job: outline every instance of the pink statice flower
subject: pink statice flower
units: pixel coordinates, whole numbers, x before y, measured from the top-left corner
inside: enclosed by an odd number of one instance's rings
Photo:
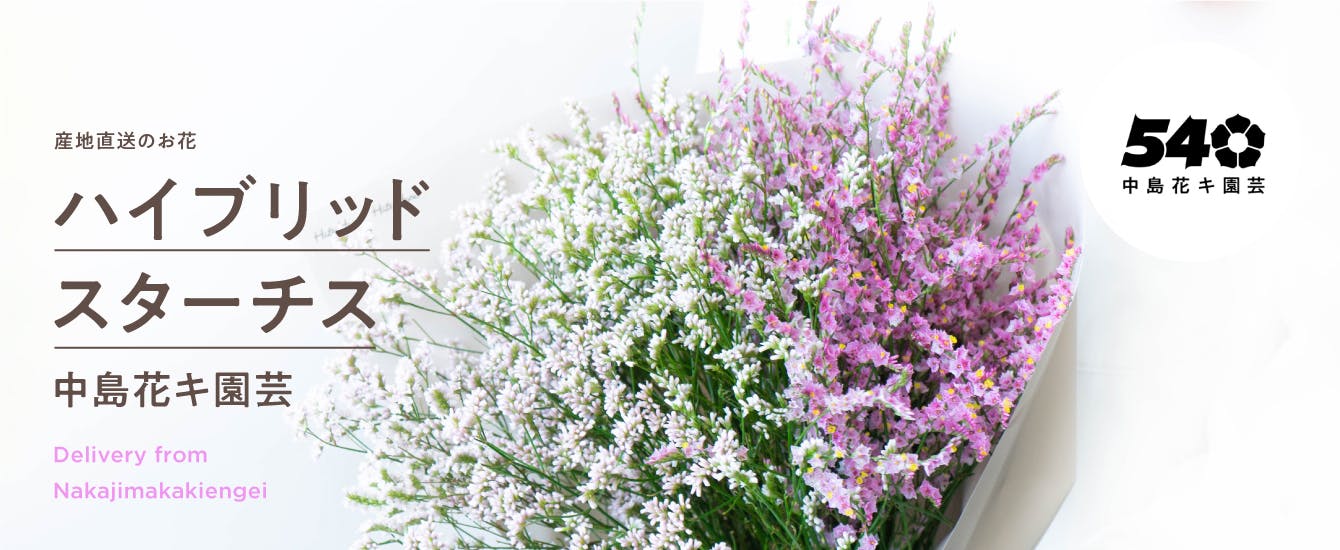
[[[946,501],[977,464],[989,457],[1073,297],[1070,277],[1080,252],[1071,235],[1053,249],[1037,224],[1033,189],[1061,159],[1056,155],[1041,160],[1022,179],[1022,191],[1007,212],[1000,208],[1012,165],[1012,145],[1029,123],[1047,113],[1052,96],[1021,111],[1016,118],[963,153],[952,149],[958,140],[949,126],[950,88],[941,78],[947,44],[932,42],[930,17],[919,48],[912,46],[910,26],[904,26],[898,45],[887,52],[874,46],[873,35],[855,36],[834,28],[835,13],[811,22],[806,43],[812,64],[804,79],[794,81],[745,59],[735,80],[724,83],[713,120],[721,152],[708,158],[725,167],[745,158],[760,170],[752,216],[767,223],[758,235],[715,235],[707,239],[716,283],[737,298],[767,337],[785,338],[812,352],[807,364],[788,367],[787,409],[809,439],[821,442],[825,453],[810,452],[793,465],[799,490],[812,492],[811,518],[832,543],[926,547],[941,524]],[[749,155],[728,154],[731,143],[746,143]],[[1058,265],[1039,273],[1048,258]]]

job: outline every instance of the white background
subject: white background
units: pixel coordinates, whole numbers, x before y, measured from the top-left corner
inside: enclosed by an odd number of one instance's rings
[[[465,4],[461,6],[239,3],[205,9],[174,4],[80,5],[29,2],[6,5],[0,13],[1,187],[6,193],[0,233],[4,248],[0,410],[0,546],[7,548],[342,547],[354,538],[361,515],[341,504],[341,488],[353,482],[353,457],[329,452],[316,462],[278,410],[68,410],[50,394],[55,373],[161,369],[167,372],[283,369],[293,373],[299,393],[314,383],[329,352],[54,352],[52,345],[90,343],[337,343],[319,327],[324,281],[351,277],[359,261],[321,256],[56,255],[54,246],[152,246],[145,221],[124,214],[169,177],[180,183],[167,216],[165,246],[281,246],[287,219],[268,220],[264,195],[254,193],[233,228],[205,242],[197,232],[221,213],[218,202],[190,201],[190,188],[228,186],[246,174],[292,187],[299,178],[313,183],[307,234],[332,222],[324,202],[350,194],[386,197],[390,178],[431,182],[421,217],[409,222],[405,246],[433,246],[453,229],[446,216],[456,204],[477,198],[495,161],[483,147],[527,124],[560,130],[559,99],[582,98],[606,116],[608,92],[632,88],[630,34],[637,8],[629,4]],[[1336,507],[1334,400],[1337,370],[1335,172],[1334,9],[1310,4],[1180,3],[1092,6],[937,4],[940,31],[955,30],[949,76],[955,100],[954,130],[970,142],[1050,90],[1062,89],[1061,114],[1029,131],[1016,154],[1016,174],[1051,150],[1066,153],[1070,161],[1048,180],[1050,218],[1080,220],[1086,255],[1073,322],[1077,332],[1075,484],[1038,546],[1048,548],[1326,547]],[[1279,218],[1225,257],[1200,263],[1157,259],[1126,244],[1080,196],[1081,164],[1113,151],[1084,151],[1077,143],[1084,117],[1114,106],[1083,101],[1115,66],[1154,44],[1187,40],[1223,44],[1269,68],[1300,117],[1295,181]],[[125,336],[116,327],[134,312],[117,303],[142,270],[187,292],[259,296],[258,281],[302,274],[319,307],[293,315],[272,335],[259,333],[268,311],[182,312]],[[640,64],[649,76],[662,67],[685,86],[704,80],[717,50],[735,42],[735,7],[654,3],[649,9]],[[57,503],[50,498],[53,480],[268,482],[271,500],[259,503]],[[169,446],[209,450],[207,466],[134,467],[52,465],[52,445],[107,447]],[[54,151],[56,131],[198,132],[196,151]],[[51,325],[74,298],[58,282],[98,278],[105,286],[98,303],[112,325],[104,331]],[[757,54],[781,62],[794,54],[783,41],[798,25],[794,4],[756,6]],[[886,32],[925,15],[921,3],[892,7],[883,3],[845,4],[843,20],[857,31],[876,15],[886,16]],[[106,195],[123,219],[108,227],[88,200],[63,229],[51,223],[73,193]],[[1005,518],[995,521],[1001,547],[1029,547],[1035,534]],[[1010,504],[1025,514],[1038,503],[1027,498]],[[1224,75],[1224,86],[1255,75]]]

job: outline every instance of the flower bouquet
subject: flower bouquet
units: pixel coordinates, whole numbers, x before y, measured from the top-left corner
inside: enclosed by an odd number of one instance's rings
[[[497,150],[532,175],[527,187],[512,193],[495,177],[487,200],[462,210],[462,231],[446,243],[441,270],[426,270],[377,259],[375,326],[344,325],[348,338],[373,350],[348,353],[333,364],[333,378],[308,401],[299,419],[303,431],[326,445],[365,453],[362,477],[348,498],[374,512],[360,546],[583,548],[931,548],[953,522],[949,501],[994,449],[1073,294],[1069,277],[1079,252],[1072,239],[1050,251],[1036,223],[1032,189],[1060,159],[1045,158],[1023,178],[1022,195],[1003,199],[1014,141],[1030,122],[1048,112],[1049,97],[975,146],[958,153],[947,122],[950,94],[940,78],[947,43],[931,41],[931,18],[918,44],[907,24],[890,50],[875,47],[876,30],[853,36],[810,12],[805,41],[810,67],[802,79],[790,79],[746,59],[736,67],[723,66],[714,90],[675,95],[665,78],[626,107],[615,98],[613,122],[596,128],[585,110],[569,104],[572,132],[551,137],[527,133]],[[456,341],[437,337],[446,330],[465,331]],[[1060,265],[1038,272],[1049,252]]]

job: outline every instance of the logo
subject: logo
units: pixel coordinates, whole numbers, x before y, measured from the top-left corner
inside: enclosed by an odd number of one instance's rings
[[[1298,192],[1297,169],[1307,161],[1296,141],[1298,120],[1290,93],[1278,83],[1285,81],[1272,74],[1275,66],[1265,62],[1255,53],[1236,50],[1231,43],[1170,41],[1118,51],[1112,59],[1095,61],[1104,68],[1080,89],[1083,112],[1077,126],[1084,183],[1094,209],[1111,232],[1139,250],[1164,259],[1194,261],[1221,258],[1272,234],[1279,215]]]
[[[1216,148],[1215,155],[1221,165],[1229,168],[1238,167],[1244,168],[1254,166],[1261,157],[1261,149],[1265,143],[1265,134],[1262,129],[1247,118],[1240,115],[1234,115],[1218,126],[1211,135],[1211,143]],[[1230,147],[1230,139],[1235,135],[1243,137],[1246,144],[1239,152]]]

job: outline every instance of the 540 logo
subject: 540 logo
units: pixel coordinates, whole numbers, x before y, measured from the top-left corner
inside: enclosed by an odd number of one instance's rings
[[[1215,157],[1221,166],[1228,168],[1247,168],[1255,165],[1260,158],[1265,142],[1265,132],[1248,118],[1236,113],[1222,122],[1209,134],[1210,144],[1205,143],[1207,123],[1206,119],[1186,118],[1166,142],[1157,135],[1168,131],[1170,119],[1142,119],[1138,115],[1134,117],[1127,142],[1127,147],[1143,147],[1143,152],[1133,153],[1128,151],[1123,156],[1121,165],[1140,168],[1154,166],[1166,157],[1184,157],[1186,167],[1200,166],[1213,147]]]
[[[1241,114],[1234,114],[1215,126],[1210,132],[1207,119],[1188,117],[1165,139],[1171,125],[1171,119],[1133,117],[1126,143],[1127,149],[1122,156],[1121,166],[1133,168],[1150,168],[1158,165],[1166,159],[1183,158],[1185,168],[1201,167],[1207,157],[1213,156],[1220,167],[1228,169],[1246,169],[1256,166],[1262,156],[1266,134],[1262,128]],[[1241,176],[1225,176],[1218,182],[1208,177],[1200,177],[1195,188],[1210,194],[1216,187],[1222,188],[1222,194],[1236,194],[1240,192]],[[1186,182],[1194,180],[1195,173],[1187,172],[1170,178],[1174,194],[1189,194],[1192,188]],[[1145,178],[1146,194],[1162,194],[1164,188],[1162,177],[1152,176]],[[1264,176],[1247,176],[1249,194],[1264,194]],[[1141,182],[1132,176],[1122,181],[1122,189],[1131,195],[1138,189]]]

